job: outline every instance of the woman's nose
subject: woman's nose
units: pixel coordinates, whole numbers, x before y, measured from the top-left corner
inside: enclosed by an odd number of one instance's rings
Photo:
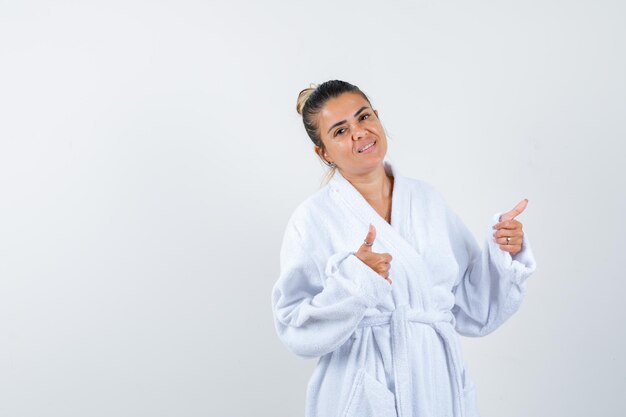
[[[365,136],[365,129],[358,125],[355,125],[353,129],[352,130],[353,134],[353,138],[354,140],[358,140]]]

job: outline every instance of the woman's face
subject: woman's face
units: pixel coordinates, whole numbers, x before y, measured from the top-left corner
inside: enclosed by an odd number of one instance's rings
[[[366,99],[357,93],[348,92],[327,101],[318,116],[317,124],[322,141],[326,148],[323,152],[319,147],[315,146],[315,151],[329,162],[334,162],[341,171],[353,175],[360,175],[365,174],[381,166],[387,150],[387,139],[379,119],[377,111],[372,109]]]

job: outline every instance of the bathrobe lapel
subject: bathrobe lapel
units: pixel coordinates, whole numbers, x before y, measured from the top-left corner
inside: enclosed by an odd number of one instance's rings
[[[385,221],[367,201],[357,189],[337,170],[329,183],[332,189],[333,198],[339,199],[351,209],[352,213],[366,225],[372,223],[376,229],[376,241],[384,242],[396,260],[402,261],[410,273],[411,279],[419,280],[418,285],[421,289],[421,295],[419,303],[425,311],[430,307],[430,279],[431,273],[418,250],[404,238],[408,233],[408,228],[412,225],[411,212],[411,190],[406,178],[401,175],[397,168],[388,161],[384,161],[385,170],[394,176],[394,184],[392,194],[391,225]]]

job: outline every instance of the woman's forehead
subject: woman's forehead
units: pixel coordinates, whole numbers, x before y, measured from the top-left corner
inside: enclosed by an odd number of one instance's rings
[[[363,107],[370,107],[366,99],[361,94],[349,92],[350,93],[344,93],[337,97],[328,100],[322,109],[319,115],[320,127],[329,126],[343,120],[349,120],[353,118],[355,113],[356,113]]]

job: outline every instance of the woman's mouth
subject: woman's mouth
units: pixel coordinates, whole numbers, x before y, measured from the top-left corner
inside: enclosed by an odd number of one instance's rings
[[[361,153],[359,154],[371,152],[372,150],[375,146],[377,142],[376,140],[371,143],[365,146],[361,149],[356,152]]]

